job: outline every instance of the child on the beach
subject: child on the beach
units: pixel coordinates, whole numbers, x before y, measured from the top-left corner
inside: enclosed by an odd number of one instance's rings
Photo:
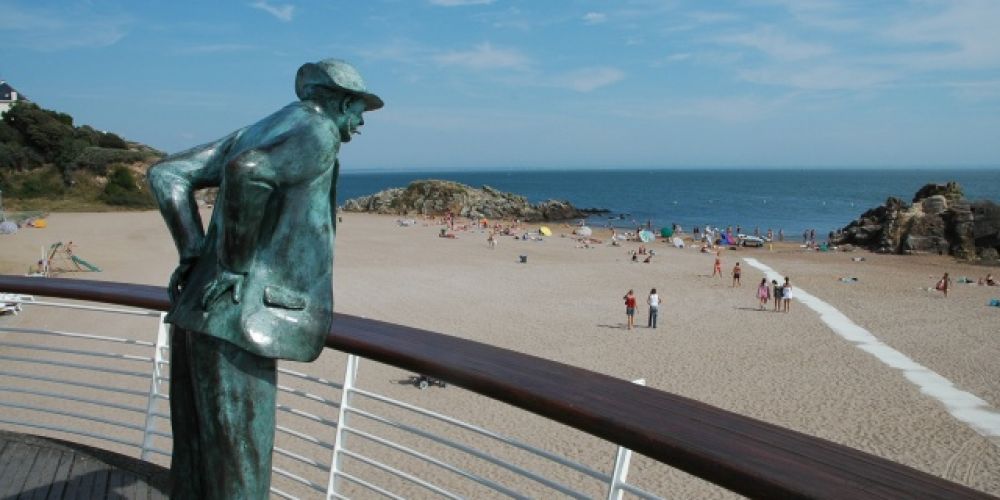
[[[782,294],[781,294],[783,305],[783,310],[787,313],[789,309],[790,302],[793,297],[792,285],[790,283],[790,279],[786,276],[784,284],[782,288]]]
[[[951,281],[949,277],[949,273],[946,272],[940,280],[936,283],[935,289],[942,292],[945,298],[948,294],[948,289]]]
[[[764,310],[766,306],[770,299],[770,289],[767,283],[766,278],[762,278],[761,282],[758,287],[757,291],[757,295],[759,300],[759,304],[760,310]]]
[[[740,278],[741,276],[741,271],[740,264],[741,263],[737,262],[734,267],[732,271],[732,275],[733,279],[732,287],[737,287],[741,286]]]
[[[631,288],[623,298],[625,303],[626,308],[627,322],[627,329],[631,330],[634,325],[634,319],[636,308],[636,299],[634,293]]]
[[[780,308],[782,299],[782,288],[775,279],[771,281],[773,290],[772,296],[773,294],[774,307],[773,311],[778,312]]]
[[[721,279],[721,251],[717,251],[716,254],[714,265],[713,273],[712,277],[715,277],[717,274]]]

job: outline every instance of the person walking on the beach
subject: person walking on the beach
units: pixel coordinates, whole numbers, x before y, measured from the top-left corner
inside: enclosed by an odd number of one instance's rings
[[[649,307],[648,321],[647,328],[657,328],[658,310],[660,302],[660,299],[655,288],[652,288],[647,299],[647,303]]]
[[[740,264],[741,263],[737,262],[734,267],[732,271],[732,279],[733,277],[732,287],[737,287],[741,286],[740,278],[741,276],[741,271]]]
[[[717,274],[721,279],[721,251],[717,251],[714,263],[713,276],[714,278]]]
[[[783,242],[784,240],[784,233],[782,228],[779,228],[778,234],[778,238],[779,242]]]
[[[773,311],[778,312],[781,306],[783,288],[776,280],[772,280],[771,282],[773,290],[773,297],[774,307]]]
[[[636,299],[634,293],[631,288],[624,297],[625,307],[626,305],[627,325],[627,329],[631,330],[634,325],[634,319],[636,308]]]
[[[757,295],[759,300],[759,304],[760,310],[764,310],[766,306],[770,299],[770,289],[767,283],[766,277],[762,278],[761,282],[758,287],[757,291]]]
[[[941,291],[946,298],[948,294],[949,285],[951,281],[949,277],[949,273],[946,272],[936,285],[936,290]]]
[[[789,309],[791,299],[793,298],[792,286],[788,277],[786,277],[785,281],[783,286],[781,295],[783,304],[783,310],[787,313]]]

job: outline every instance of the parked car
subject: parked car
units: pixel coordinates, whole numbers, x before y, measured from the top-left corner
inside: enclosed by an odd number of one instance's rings
[[[740,244],[745,247],[762,247],[766,241],[764,239],[756,236],[742,235],[741,234],[740,238]]]

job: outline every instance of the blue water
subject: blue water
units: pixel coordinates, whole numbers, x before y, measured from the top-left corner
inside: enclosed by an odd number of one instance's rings
[[[615,215],[628,214],[624,219],[593,215],[588,223],[599,228],[609,224],[619,227],[631,227],[651,221],[654,228],[677,223],[689,231],[695,226],[741,226],[748,234],[757,225],[763,234],[769,227],[777,233],[780,227],[789,238],[800,237],[804,229],[815,229],[818,236],[846,225],[865,211],[881,204],[891,195],[909,202],[918,189],[928,183],[959,182],[969,200],[987,199],[1000,203],[1000,169],[869,169],[863,170],[710,169],[706,170],[560,170],[519,171],[350,173],[341,174],[337,200],[345,200],[393,187],[403,187],[417,179],[446,179],[477,187],[485,185],[522,195],[532,202],[554,199],[566,200],[580,208],[606,208]]]

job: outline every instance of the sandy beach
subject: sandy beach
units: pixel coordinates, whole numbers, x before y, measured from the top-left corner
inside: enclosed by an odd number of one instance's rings
[[[814,252],[789,243],[721,251],[723,278],[712,277],[713,255],[659,241],[645,245],[656,252],[650,263],[632,262],[628,252],[640,244],[608,245],[607,230],[594,231],[604,243],[580,249],[568,226],[552,223],[553,236],[540,241],[501,236],[495,249],[489,248],[485,230],[457,232],[457,238],[439,238],[440,226],[418,218],[414,226],[402,227],[393,216],[343,214],[335,243],[335,309],[339,312],[432,330],[539,356],[629,380],[644,379],[647,385],[878,455],[995,495],[1000,493],[1000,309],[986,304],[1000,295],[1000,288],[957,283],[962,276],[974,280],[995,269],[960,263],[944,256],[888,256],[863,252]],[[76,254],[102,268],[100,273],[64,273],[64,277],[165,285],[176,261],[176,252],[158,212],[51,215],[45,229],[28,229],[0,238],[0,274],[23,274],[39,257],[41,246],[73,240]],[[412,374],[370,362],[361,366],[361,386],[504,433],[606,471],[615,453],[609,444],[453,387],[421,391],[396,382]],[[629,475],[632,482],[670,498],[723,498],[735,495],[638,456]],[[797,294],[788,313],[760,310],[755,293],[765,269],[790,278]],[[0,325],[47,326],[78,322],[71,312],[48,312],[43,316],[28,312],[0,319]],[[343,378],[343,354],[329,352],[314,363],[293,368],[336,380]],[[646,328],[646,296],[655,287],[662,301],[657,329]],[[627,331],[623,295],[634,288],[638,301],[637,328]],[[929,289],[945,271],[955,280],[947,298]],[[741,287],[731,287],[730,271],[737,261],[743,269]],[[111,334],[122,325],[92,324]],[[427,471],[428,477],[447,477],[443,473]]]

